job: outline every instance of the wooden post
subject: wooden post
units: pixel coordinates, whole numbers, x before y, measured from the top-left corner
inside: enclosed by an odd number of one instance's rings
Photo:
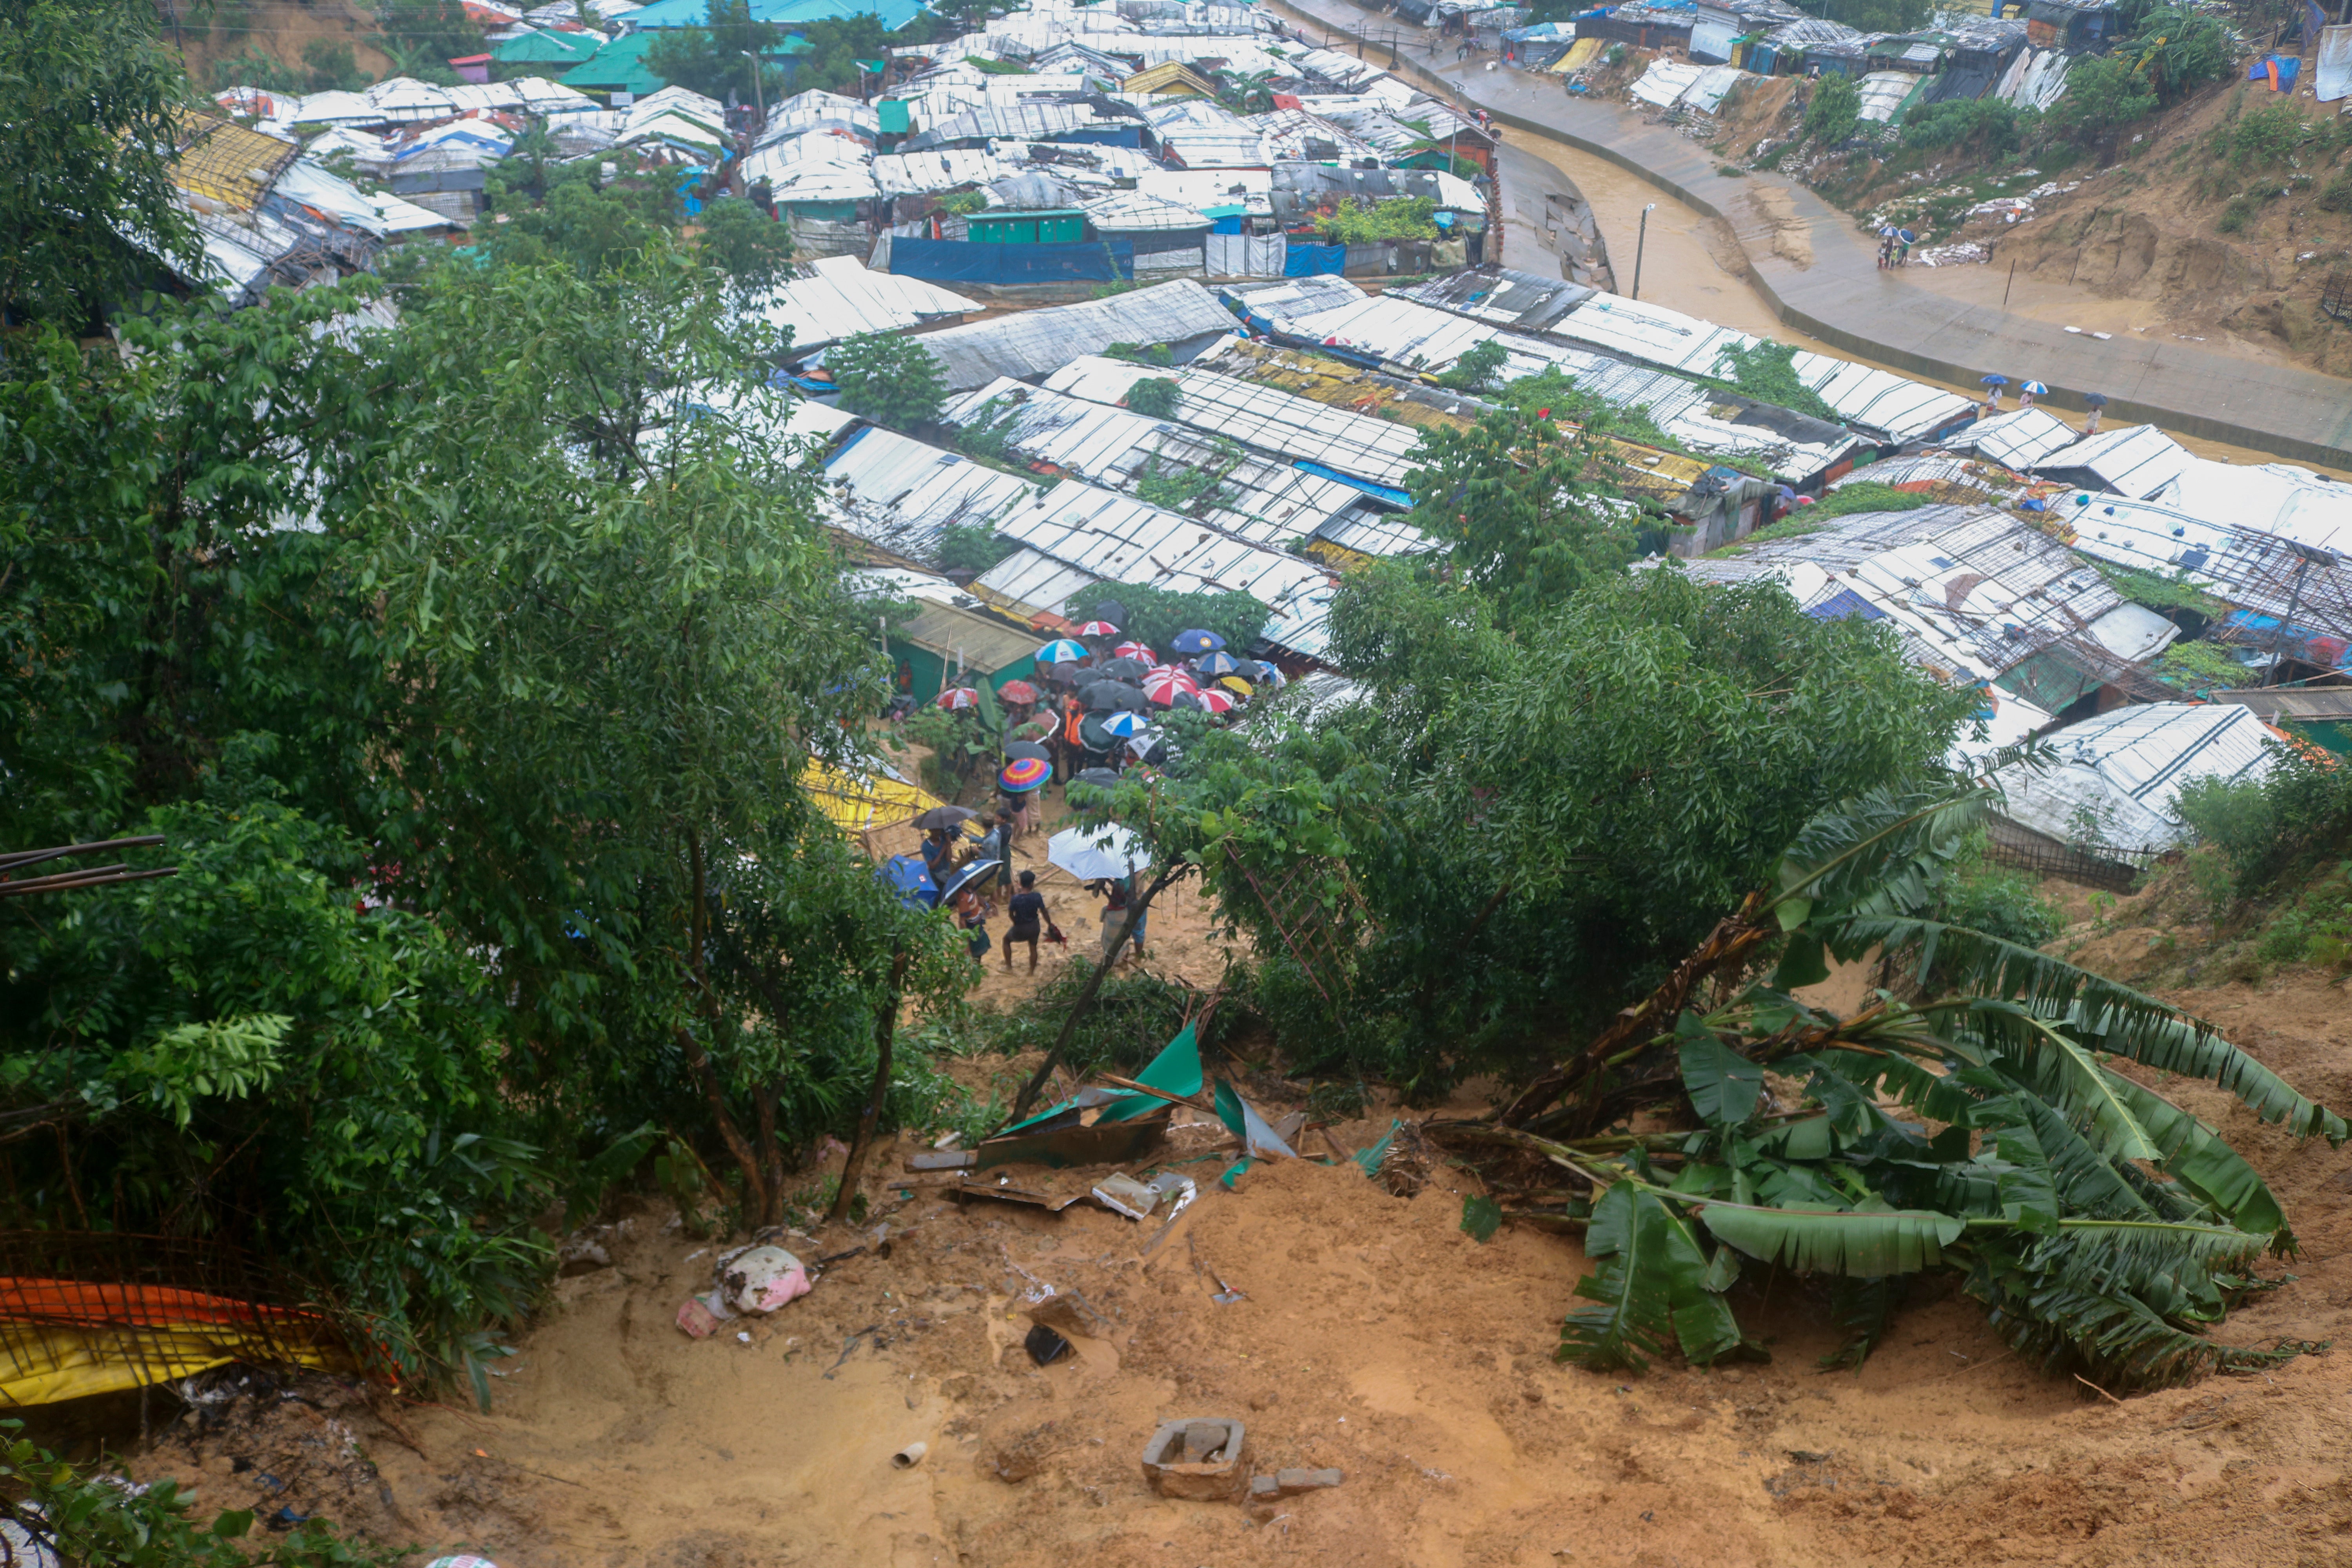
[[[847,1154],[836,1196],[827,1217],[832,1221],[847,1218],[852,1199],[876,1137],[879,1120],[886,1107],[891,1075],[897,1015],[900,1009],[904,980],[909,959],[903,946],[895,955],[889,989],[877,1024],[877,1064],[872,1092],[860,1121],[854,1144]]]

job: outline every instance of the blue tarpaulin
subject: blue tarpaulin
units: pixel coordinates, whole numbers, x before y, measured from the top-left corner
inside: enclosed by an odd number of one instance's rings
[[[1081,280],[1106,281],[1134,278],[1133,240],[1121,238],[1060,244],[1002,244],[898,237],[892,240],[889,255],[889,272],[944,283],[964,282],[1011,285]]]
[[[2246,80],[2268,80],[2279,93],[2290,93],[2294,90],[2300,69],[2300,60],[2298,57],[2272,54],[2254,61],[2251,67]]]
[[[1286,247],[1283,276],[1291,278],[1327,274],[1343,274],[1345,268],[1346,249],[1344,246],[1303,245],[1294,241]]]

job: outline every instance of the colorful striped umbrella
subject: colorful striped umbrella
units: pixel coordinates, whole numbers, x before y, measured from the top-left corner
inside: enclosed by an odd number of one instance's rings
[[[2049,389],[2045,384],[2036,381],[2026,381],[2020,390],[2035,396],[2047,395]]]
[[[1035,688],[1026,681],[1016,679],[1007,682],[996,689],[998,697],[1006,701],[1019,703],[1033,703],[1038,700],[1039,694]]]
[[[1103,728],[1111,733],[1125,738],[1130,738],[1143,732],[1150,727],[1150,721],[1140,713],[1122,711],[1112,714],[1102,721]]]
[[[1000,784],[1010,793],[1024,793],[1041,786],[1052,773],[1052,763],[1035,758],[1023,757],[1010,763],[1000,772]]]
[[[1091,657],[1091,651],[1082,644],[1072,639],[1065,638],[1051,642],[1037,649],[1034,658],[1040,663],[1064,664],[1079,662]]]
[[[1179,669],[1163,668],[1152,670],[1143,679],[1142,690],[1150,700],[1162,706],[1171,705],[1178,695],[1199,690],[1198,684],[1188,673]]]
[[[1223,713],[1232,710],[1237,704],[1237,699],[1230,693],[1212,686],[1196,693],[1194,700],[1204,710],[1212,713]]]
[[[1133,640],[1119,643],[1113,650],[1113,658],[1131,658],[1149,665],[1157,661],[1154,652],[1148,645]]]
[[[1213,632],[1198,629],[1187,629],[1179,632],[1170,646],[1179,654],[1189,656],[1207,653],[1222,649],[1226,646],[1225,639]]]
[[[943,689],[935,700],[938,706],[952,710],[960,710],[975,707],[980,698],[977,690],[969,687],[954,687]]]
[[[1194,660],[1194,667],[1202,675],[1212,678],[1234,674],[1242,669],[1242,662],[1224,651],[1211,650]]]
[[[1077,627],[1076,635],[1080,637],[1108,637],[1119,636],[1120,627],[1106,620],[1090,620]]]

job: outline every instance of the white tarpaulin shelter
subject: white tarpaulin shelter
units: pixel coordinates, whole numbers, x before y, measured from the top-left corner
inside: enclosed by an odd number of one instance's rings
[[[2007,795],[2002,816],[2061,843],[2085,841],[2123,849],[2159,848],[2181,842],[2189,834],[2177,807],[2183,787],[2204,780],[2249,781],[2265,776],[2274,763],[2267,744],[2273,733],[2252,710],[2231,704],[2155,703],[2128,707],[2083,721],[2050,738],[2059,765],[2040,771],[2019,763],[1994,775]]]
[[[2322,102],[2339,100],[2352,95],[2352,25],[2337,25],[2322,29],[2315,65],[2314,79],[2316,100]]]

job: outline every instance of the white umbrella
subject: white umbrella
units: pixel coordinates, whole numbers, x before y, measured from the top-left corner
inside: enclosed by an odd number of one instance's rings
[[[1067,828],[1052,836],[1048,845],[1048,861],[1083,881],[1116,880],[1150,867],[1150,851],[1133,833],[1114,824],[1097,826]]]

